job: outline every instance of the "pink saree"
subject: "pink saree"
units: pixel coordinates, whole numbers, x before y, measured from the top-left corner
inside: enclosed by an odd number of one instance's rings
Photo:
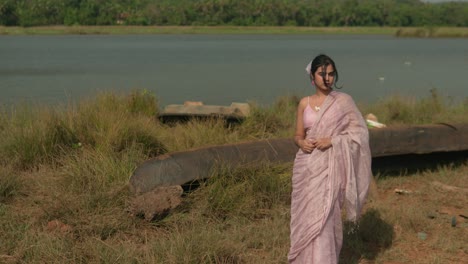
[[[348,220],[354,221],[358,219],[367,194],[372,175],[368,131],[363,118],[350,96],[344,93],[333,91],[325,99],[315,123],[306,132],[306,138],[318,138],[331,137],[332,147],[324,151],[316,149],[311,154],[305,153],[299,149],[294,162],[292,181],[291,212],[291,245],[288,259],[290,263],[338,263],[342,242],[341,206],[345,206]]]

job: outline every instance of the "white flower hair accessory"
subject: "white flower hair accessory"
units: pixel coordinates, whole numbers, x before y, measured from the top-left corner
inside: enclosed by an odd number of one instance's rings
[[[305,70],[310,76],[311,72],[311,67],[312,61],[308,64],[307,65],[305,69]]]

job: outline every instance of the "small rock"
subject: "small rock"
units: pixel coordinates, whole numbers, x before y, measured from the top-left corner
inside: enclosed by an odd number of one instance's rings
[[[151,221],[164,218],[168,215],[170,211],[180,205],[182,201],[181,194],[182,196],[183,191],[182,187],[178,185],[163,187],[158,187],[151,191],[138,196],[132,199],[129,209],[130,213],[135,216],[140,216],[144,217],[147,221]]]
[[[457,223],[456,216],[453,216],[451,220],[451,225],[452,227],[456,227]]]
[[[18,256],[4,255],[0,255],[0,263],[7,264],[21,263],[21,262]]]
[[[400,189],[395,189],[395,193],[400,194],[411,194],[412,192],[412,191]]]
[[[431,212],[432,213],[428,213],[427,216],[427,217],[431,219],[435,219],[436,218],[436,214]]]
[[[427,234],[423,232],[418,232],[418,234],[417,234],[419,239],[424,240],[426,240],[427,236]]]
[[[69,225],[65,224],[59,220],[55,219],[56,220],[49,221],[47,225],[47,229],[49,232],[53,232],[68,233],[72,231],[72,227]]]
[[[444,215],[449,214],[452,212],[448,209],[446,208],[442,208],[438,210],[438,213],[441,214],[446,214]]]

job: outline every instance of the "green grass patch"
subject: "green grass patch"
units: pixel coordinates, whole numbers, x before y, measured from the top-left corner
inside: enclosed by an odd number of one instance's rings
[[[290,189],[289,185],[290,175],[290,165],[276,166],[272,166],[272,164],[265,163],[263,164],[253,164],[249,166],[235,169],[223,166],[215,170],[204,188],[196,193],[204,199],[196,203],[206,204],[206,209],[205,214],[224,219],[230,217],[245,217],[251,219],[264,217],[264,213],[278,205],[285,204],[289,202]],[[258,215],[259,212],[265,212],[262,214]]]
[[[10,165],[3,164],[0,170],[0,205],[8,200],[20,192],[23,186],[22,180],[18,172],[13,169]]]

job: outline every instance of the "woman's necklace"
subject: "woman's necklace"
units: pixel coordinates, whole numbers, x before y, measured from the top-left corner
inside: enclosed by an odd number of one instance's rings
[[[320,107],[321,104],[323,103],[324,99],[321,100],[320,98],[314,98],[313,97],[312,102],[314,106],[314,110],[317,112],[319,112],[321,108]]]

